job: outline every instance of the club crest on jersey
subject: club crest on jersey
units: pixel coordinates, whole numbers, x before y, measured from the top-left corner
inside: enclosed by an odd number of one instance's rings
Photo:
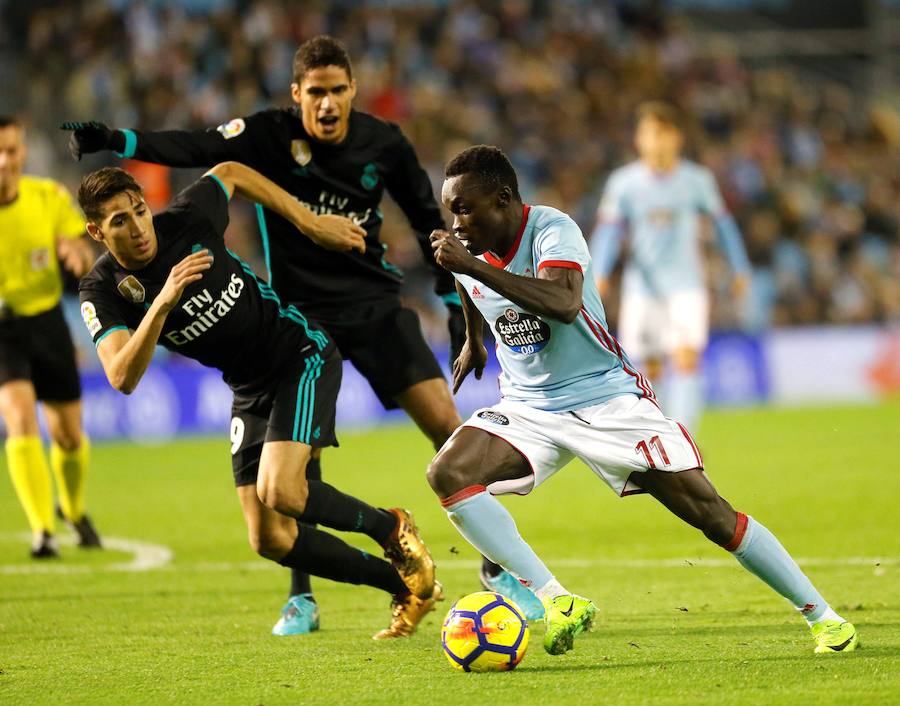
[[[291,140],[291,153],[294,160],[297,163],[302,167],[305,167],[311,161],[312,157],[311,149],[306,140]]]
[[[128,275],[119,282],[117,288],[121,295],[133,303],[143,303],[146,296],[145,288],[137,279],[134,275]]]
[[[477,417],[489,422],[500,425],[508,425],[509,421],[507,417],[492,410],[483,410],[477,414]]]
[[[92,303],[86,300],[81,306],[80,311],[85,324],[91,336],[95,335],[102,327],[102,325],[97,316],[96,309]]]
[[[222,134],[225,139],[231,139],[243,133],[246,127],[245,121],[241,118],[237,118],[225,123],[216,128],[219,133]]]
[[[361,184],[365,189],[370,191],[376,188],[379,181],[379,177],[376,165],[371,162],[364,167],[362,176],[361,177]]]
[[[494,327],[498,340],[515,352],[528,355],[535,353],[543,349],[549,341],[551,336],[551,330],[548,324],[532,314],[517,311],[511,308],[507,308],[502,316],[495,321]]]

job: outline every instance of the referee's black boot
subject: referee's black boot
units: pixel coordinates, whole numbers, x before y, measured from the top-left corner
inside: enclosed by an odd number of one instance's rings
[[[82,548],[102,548],[102,543],[98,533],[92,523],[88,515],[84,514],[76,523],[65,516],[60,506],[56,506],[56,510],[57,516],[65,523],[70,530],[78,536],[78,546]]]
[[[42,530],[39,534],[35,535],[30,553],[32,558],[37,559],[59,558],[59,553],[55,539],[53,535],[45,530]]]

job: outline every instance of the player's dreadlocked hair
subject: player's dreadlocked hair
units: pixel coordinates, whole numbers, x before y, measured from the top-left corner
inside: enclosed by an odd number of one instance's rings
[[[294,81],[299,84],[302,80],[306,73],[314,69],[329,66],[335,66],[345,69],[349,79],[353,78],[351,62],[346,49],[342,43],[327,35],[320,35],[303,43],[294,55],[292,68]]]
[[[519,194],[517,177],[513,167],[508,158],[499,147],[484,145],[478,145],[467,148],[455,156],[447,165],[445,169],[445,177],[452,177],[470,173],[475,173],[483,185],[493,191],[508,186],[516,200],[522,200]]]
[[[132,176],[120,168],[114,167],[105,167],[85,176],[80,185],[77,196],[79,204],[88,220],[97,222],[103,219],[103,204],[120,193],[127,191],[142,194],[142,188]]]

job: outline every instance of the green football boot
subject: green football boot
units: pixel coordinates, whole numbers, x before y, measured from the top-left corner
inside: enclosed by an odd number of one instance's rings
[[[824,654],[854,651],[860,646],[858,633],[854,625],[847,621],[825,620],[812,626],[811,631],[816,644],[814,652],[818,654]]]
[[[546,599],[542,600],[545,610],[545,621],[546,629],[544,639],[544,650],[551,655],[559,655],[573,649],[575,636],[589,629],[597,609],[593,602],[588,599],[575,595],[562,595],[552,599]]]

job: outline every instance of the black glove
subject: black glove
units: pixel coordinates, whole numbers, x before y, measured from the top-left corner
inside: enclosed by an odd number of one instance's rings
[[[68,148],[73,158],[79,161],[84,154],[97,152],[103,150],[112,150],[121,153],[125,147],[125,137],[120,131],[111,129],[104,124],[96,121],[89,122],[66,122],[59,126],[61,130],[73,131],[69,139]]]
[[[450,358],[449,362],[450,370],[452,371],[454,363],[459,356],[466,341],[466,326],[465,317],[461,306],[454,304],[447,305],[449,315],[448,322],[448,327],[450,338]]]

